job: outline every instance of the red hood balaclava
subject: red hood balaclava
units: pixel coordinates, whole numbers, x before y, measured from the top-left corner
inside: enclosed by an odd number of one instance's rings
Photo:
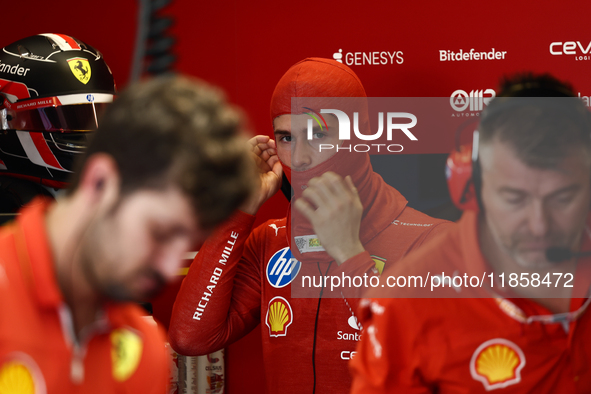
[[[286,114],[297,114],[291,108],[298,109],[297,115],[309,111],[303,108],[313,101],[316,111],[336,107],[348,113],[351,120],[353,108],[342,108],[342,102],[335,99],[350,97],[366,98],[366,94],[360,80],[350,68],[343,64],[332,60],[320,58],[307,58],[297,63],[286,72],[276,86],[271,101],[271,121],[278,116]],[[340,150],[336,154],[313,168],[303,171],[292,171],[282,162],[283,169],[291,183],[294,193],[292,202],[301,196],[309,180],[322,174],[327,171],[332,171],[343,177],[350,175],[357,189],[364,208],[360,231],[360,240],[364,245],[394,221],[407,204],[406,199],[393,188],[387,185],[380,176],[373,171],[368,153],[350,152],[346,150]],[[300,253],[295,240],[301,237],[315,234],[311,224],[298,210],[292,209],[290,203],[287,220],[287,236],[294,257],[303,262],[326,262],[335,260],[324,251]],[[368,135],[369,124],[367,110],[354,109],[360,113],[360,130]],[[298,98],[327,98],[325,99],[301,100],[303,105],[298,105]],[[347,146],[350,141],[343,141],[342,146]]]

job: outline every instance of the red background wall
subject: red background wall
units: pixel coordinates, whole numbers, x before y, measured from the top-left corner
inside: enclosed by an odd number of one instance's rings
[[[342,48],[343,54],[358,52],[401,52],[402,64],[370,65],[352,65],[353,70],[361,77],[369,97],[448,97],[459,88],[466,91],[496,88],[500,75],[525,70],[553,73],[557,77],[571,81],[582,96],[591,96],[591,49],[585,60],[578,60],[591,42],[588,18],[591,10],[591,2],[581,0],[568,2],[542,1],[509,1],[483,2],[459,0],[454,2],[427,1],[413,2],[367,0],[362,2],[330,1],[279,2],[275,1],[202,1],[176,0],[160,13],[175,17],[175,24],[170,33],[178,39],[174,51],[178,56],[176,70],[200,77],[224,88],[232,101],[242,106],[250,116],[252,132],[270,134],[269,101],[275,84],[288,67],[307,56],[331,57]],[[104,0],[100,2],[66,0],[36,1],[3,3],[2,46],[29,35],[52,32],[72,35],[98,48],[111,68],[120,89],[128,83],[136,33],[138,2]],[[263,382],[259,329],[228,349],[228,393],[259,392]],[[506,51],[505,60],[459,61],[440,61],[439,50],[468,51],[472,48],[476,51]],[[276,196],[265,207],[259,220],[284,215],[287,204],[282,196]],[[583,49],[577,48],[574,55],[551,55],[551,42],[579,41]],[[178,287],[178,282],[155,305],[157,315],[166,325],[170,300]],[[453,145],[451,139],[441,145],[439,153],[448,152]]]

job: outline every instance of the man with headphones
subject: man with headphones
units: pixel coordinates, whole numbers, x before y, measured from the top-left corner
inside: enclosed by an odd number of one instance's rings
[[[472,189],[473,207],[465,211],[458,226],[402,261],[381,277],[421,276],[428,282],[424,289],[392,288],[386,293],[373,292],[361,303],[360,316],[365,332],[352,365],[354,376],[353,393],[482,393],[497,389],[513,393],[589,392],[591,388],[591,345],[588,340],[591,324],[591,315],[588,310],[591,261],[578,251],[591,251],[591,123],[588,110],[569,86],[548,75],[536,76],[527,74],[505,81],[500,92],[483,113],[475,138],[472,170],[473,187],[455,184],[461,192]],[[447,175],[454,179],[454,158]]]

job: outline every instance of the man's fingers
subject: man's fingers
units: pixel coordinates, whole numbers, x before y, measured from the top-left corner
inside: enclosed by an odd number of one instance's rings
[[[252,137],[249,141],[248,141],[251,147],[251,151],[256,155],[261,156],[266,154],[269,156],[276,154],[276,145],[275,141],[267,136],[263,135]],[[265,161],[269,157],[263,158]]]
[[[275,163],[278,159],[277,155],[277,151],[275,147],[274,141],[265,136],[262,136],[261,140],[266,140],[267,142],[256,143],[257,139],[258,138],[254,137],[250,140],[251,144],[251,153],[257,165],[261,171],[265,172],[272,171],[273,167]]]
[[[315,214],[315,210],[313,206],[303,198],[300,198],[295,201],[294,205],[297,210],[301,213],[311,222],[313,221]]]
[[[277,155],[277,151],[273,148],[268,148],[262,152],[261,157],[263,160],[267,161],[272,157]]]
[[[358,191],[355,185],[352,180],[351,176],[348,175],[345,179],[346,185],[348,186],[349,192],[357,196],[358,196]]]
[[[271,168],[274,173],[281,179],[283,172],[281,163],[277,155],[272,155],[274,156],[271,156],[267,163]]]
[[[251,151],[254,153],[258,155],[260,155],[264,152],[271,151],[276,152],[276,148],[273,147],[268,144],[264,143],[259,143],[261,144],[253,145]]]
[[[266,143],[270,140],[271,140],[270,137],[269,137],[265,135],[258,135],[253,137],[248,140],[249,144],[254,147],[255,146],[259,144]],[[273,142],[275,141],[273,140],[272,140]]]
[[[349,189],[342,177],[333,172],[326,172],[319,177],[313,178],[308,184],[313,190],[317,190],[327,201],[335,202],[340,199],[349,194]]]

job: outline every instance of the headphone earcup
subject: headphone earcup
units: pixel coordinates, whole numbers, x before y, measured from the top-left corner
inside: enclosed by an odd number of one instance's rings
[[[480,164],[479,158],[476,158],[476,160],[472,162],[472,181],[474,190],[474,194],[478,208],[478,211],[483,211],[482,198],[482,172]]]
[[[479,211],[480,205],[480,201],[479,197],[480,191],[480,173],[479,168],[473,168],[472,157],[472,146],[471,145],[462,145],[458,150],[454,150],[448,157],[446,164],[446,176],[449,190],[452,201],[457,208],[461,210],[466,210]],[[476,178],[478,182],[473,179],[473,171]]]

